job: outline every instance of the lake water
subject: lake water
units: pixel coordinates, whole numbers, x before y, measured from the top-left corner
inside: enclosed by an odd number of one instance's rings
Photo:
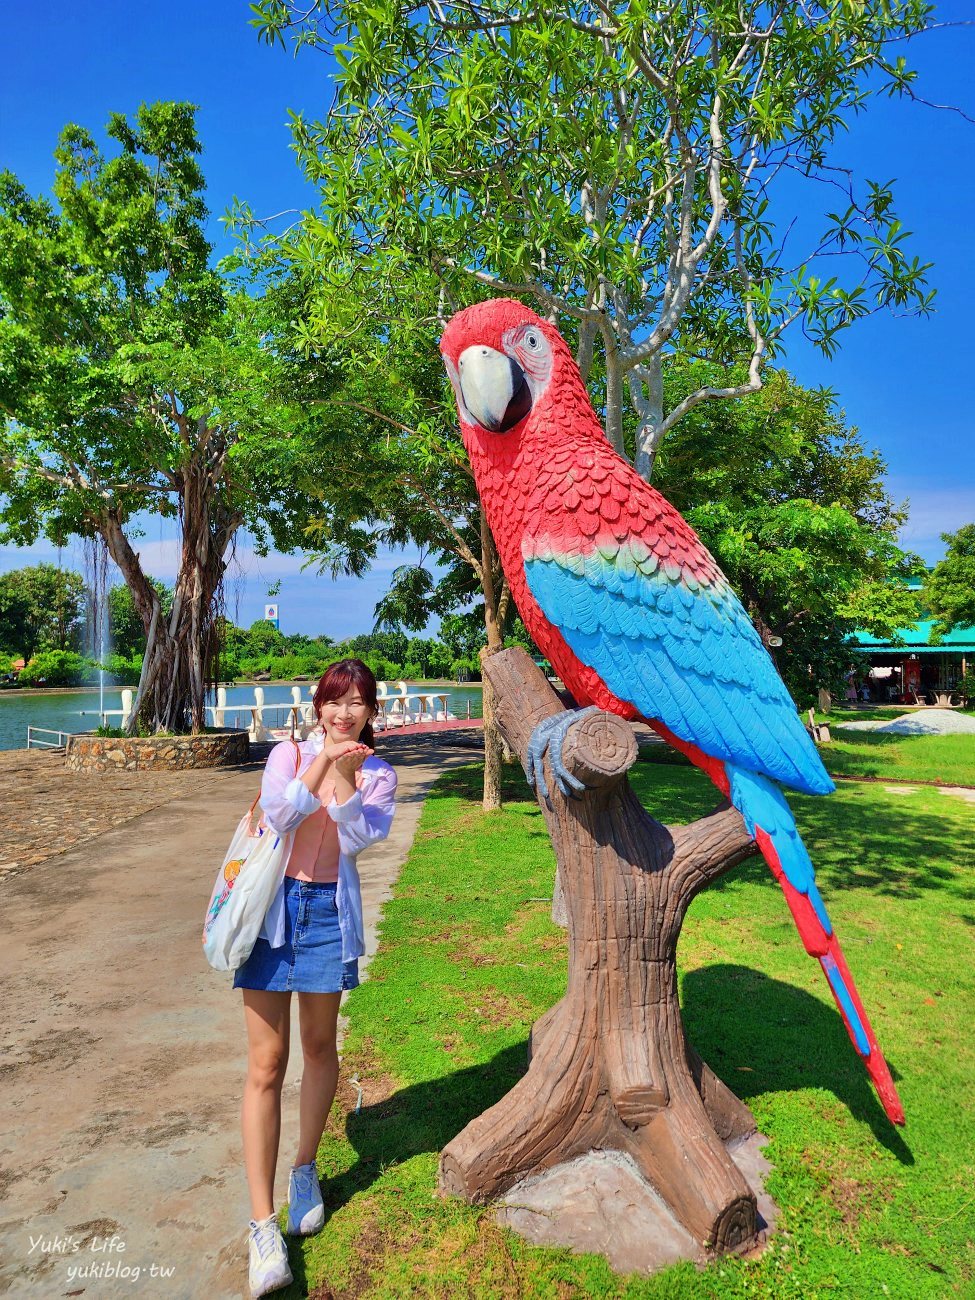
[[[27,725],[58,731],[75,732],[91,730],[99,725],[99,690],[79,692],[53,690],[26,696],[16,691],[0,692],[0,750],[27,748]],[[442,688],[449,693],[448,708],[458,718],[467,717],[467,706],[470,701],[472,717],[480,717],[482,712],[482,692],[480,686],[470,687],[448,684]],[[248,726],[250,718],[242,707],[254,705],[254,686],[227,687],[227,725]],[[276,705],[285,706],[279,714],[264,713],[267,725],[285,725],[287,720],[286,707],[292,704],[292,688],[287,685],[264,685],[266,708]],[[105,688],[104,707],[108,711],[121,709],[121,692],[119,688]],[[301,700],[308,700],[315,685],[301,684]],[[432,689],[428,683],[409,683],[410,692]],[[121,719],[117,716],[106,719],[110,725],[118,725]],[[235,719],[234,705],[241,710]],[[47,740],[55,741],[55,736],[45,736]]]

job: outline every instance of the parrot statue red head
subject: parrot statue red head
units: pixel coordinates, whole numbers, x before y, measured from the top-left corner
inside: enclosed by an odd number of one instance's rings
[[[529,308],[514,299],[498,299],[474,305],[457,314],[448,324],[439,346],[454,390],[464,433],[477,437],[521,432],[520,426],[535,427],[569,408],[582,418],[587,411],[594,427],[591,431],[602,437],[602,431],[588,401],[585,387],[569,348],[558,331]]]
[[[706,772],[739,811],[784,893],[807,951],[818,958],[852,1041],[862,1057],[891,1120],[904,1123],[903,1109],[835,936],[791,811],[777,783],[811,794],[827,794],[835,788],[751,619],[713,558],[680,514],[610,446],[570,351],[556,328],[514,299],[496,299],[470,306],[448,322],[440,347],[457,401],[461,429],[481,499],[516,606],[535,643],[578,702],[644,721]],[[545,789],[541,757],[547,748],[559,787],[572,794],[571,782],[549,739],[533,740],[528,751],[536,786]]]

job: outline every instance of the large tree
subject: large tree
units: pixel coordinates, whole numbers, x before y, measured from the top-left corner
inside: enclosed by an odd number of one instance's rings
[[[487,293],[512,293],[530,300],[572,335],[611,442],[623,452],[626,406],[636,415],[635,466],[648,479],[663,437],[698,403],[755,392],[790,327],[800,327],[828,356],[854,320],[876,310],[927,311],[932,303],[924,266],[911,254],[889,184],[851,175],[834,164],[835,139],[876,94],[913,94],[913,75],[901,53],[934,12],[924,0],[826,0],[770,5],[761,0],[691,0],[679,4],[637,0],[570,0],[542,6],[505,0],[310,0],[257,0],[253,22],[264,40],[322,52],[336,60],[335,91],[327,116],[294,120],[298,158],[321,192],[321,213],[306,216],[295,248],[326,286],[340,264],[359,278],[358,297],[415,309],[417,285],[439,287],[444,311]],[[664,382],[666,359],[672,353],[710,361],[708,380],[669,403]],[[310,324],[327,329],[324,310]]]
[[[0,539],[27,544],[41,532],[60,545],[72,534],[101,539],[132,595],[147,641],[135,715],[159,731],[203,727],[205,689],[214,656],[222,579],[239,530],[246,527],[260,547],[291,549],[299,543],[307,504],[321,472],[301,404],[302,372],[274,334],[267,303],[215,270],[205,230],[207,215],[192,105],[160,102],[108,121],[108,153],[83,126],[66,126],[55,153],[54,201],[30,195],[11,172],[0,174]],[[180,554],[171,610],[166,611],[139,555],[140,514],[172,518],[178,531]]]
[[[942,539],[947,545],[947,554],[931,571],[924,588],[924,601],[936,620],[936,636],[961,626],[975,627],[975,523],[965,525],[956,532],[942,534]]]
[[[81,648],[86,602],[85,583],[78,573],[43,563],[8,572],[0,577],[0,648],[19,654],[29,660],[37,650],[75,651]]]
[[[789,326],[799,325],[828,355],[857,316],[890,307],[924,312],[931,304],[923,266],[908,254],[889,186],[836,173],[829,157],[835,136],[879,92],[912,93],[912,74],[888,46],[924,28],[931,6],[882,0],[776,7],[726,0],[680,5],[594,3],[513,8],[500,0],[452,0],[427,6],[384,0],[297,3],[258,0],[253,21],[263,39],[333,55],[339,67],[328,117],[294,119],[298,159],[321,191],[321,208],[278,241],[243,203],[233,216],[248,242],[263,231],[265,258],[277,254],[308,287],[296,334],[308,353],[336,344],[360,351],[364,384],[387,387],[390,354],[434,356],[435,337],[449,312],[479,296],[513,292],[532,301],[569,336],[610,440],[649,479],[664,437],[697,408],[756,391]],[[407,430],[434,487],[434,506],[416,493],[409,509],[413,536],[459,534],[441,553],[455,586],[472,574],[485,593],[486,641],[497,648],[507,596],[488,532],[470,505],[445,525],[455,503],[440,494],[434,457],[459,451],[426,397],[405,384],[383,415]],[[412,596],[433,608],[445,591],[415,571],[402,573],[393,608]],[[673,362],[702,361],[697,386],[667,384]],[[384,513],[390,497],[380,494],[370,517]],[[773,200],[786,217],[779,226],[771,218]],[[405,535],[397,523],[384,540]]]
[[[736,403],[702,404],[691,410],[665,441],[654,482],[682,512],[718,560],[740,596],[798,704],[812,704],[820,687],[839,690],[851,661],[850,636],[858,628],[886,637],[918,618],[917,598],[906,582],[922,570],[920,558],[901,549],[896,539],[908,512],[892,500],[885,487],[886,464],[878,451],[868,449],[857,429],[847,427],[832,391],[801,388],[785,371],[769,369],[763,389]],[[708,366],[701,362],[673,363],[665,370],[665,390],[674,404],[709,380]]]

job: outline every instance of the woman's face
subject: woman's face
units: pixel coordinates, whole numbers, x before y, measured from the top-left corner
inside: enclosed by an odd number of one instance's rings
[[[328,742],[333,743],[351,740],[357,740],[370,717],[369,705],[364,701],[357,687],[353,685],[344,695],[337,699],[327,701],[322,705],[319,718]]]

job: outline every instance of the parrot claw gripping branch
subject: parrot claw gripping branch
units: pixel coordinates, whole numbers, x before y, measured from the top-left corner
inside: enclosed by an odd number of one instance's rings
[[[758,849],[781,886],[804,946],[820,962],[844,1024],[891,1122],[904,1124],[903,1109],[816,884],[813,869],[780,786],[825,795],[834,787],[756,630],[715,561],[680,515],[609,446],[567,345],[555,328],[516,300],[496,299],[467,308],[449,321],[440,348],[456,397],[463,439],[516,606],[531,636],[587,717],[566,713],[534,685],[497,668],[509,651],[484,661],[499,694],[499,720],[543,802],[566,894],[570,935],[569,992],[535,1027],[530,1072],[509,1097],[469,1125],[443,1152],[442,1184],[477,1200],[498,1194],[526,1175],[598,1146],[627,1150],[683,1222],[714,1250],[731,1249],[755,1234],[755,1202],[723,1147],[722,1140],[755,1128],[749,1112],[686,1046],[677,1003],[675,955],[680,926],[690,898],[710,880]],[[608,779],[604,765],[569,761],[581,735],[606,727],[605,716],[644,721],[706,773],[731,806],[685,828],[662,828],[645,814],[625,782],[625,766]],[[534,736],[516,715],[534,702]],[[546,753],[555,789],[544,778]]]
[[[549,718],[538,724],[528,744],[526,758],[526,774],[533,789],[551,806],[549,789],[544,774],[544,755],[548,751],[556,784],[565,797],[579,797],[585,789],[584,783],[577,779],[566,767],[562,758],[562,747],[569,728],[577,722],[599,710],[592,706],[575,713]]]

